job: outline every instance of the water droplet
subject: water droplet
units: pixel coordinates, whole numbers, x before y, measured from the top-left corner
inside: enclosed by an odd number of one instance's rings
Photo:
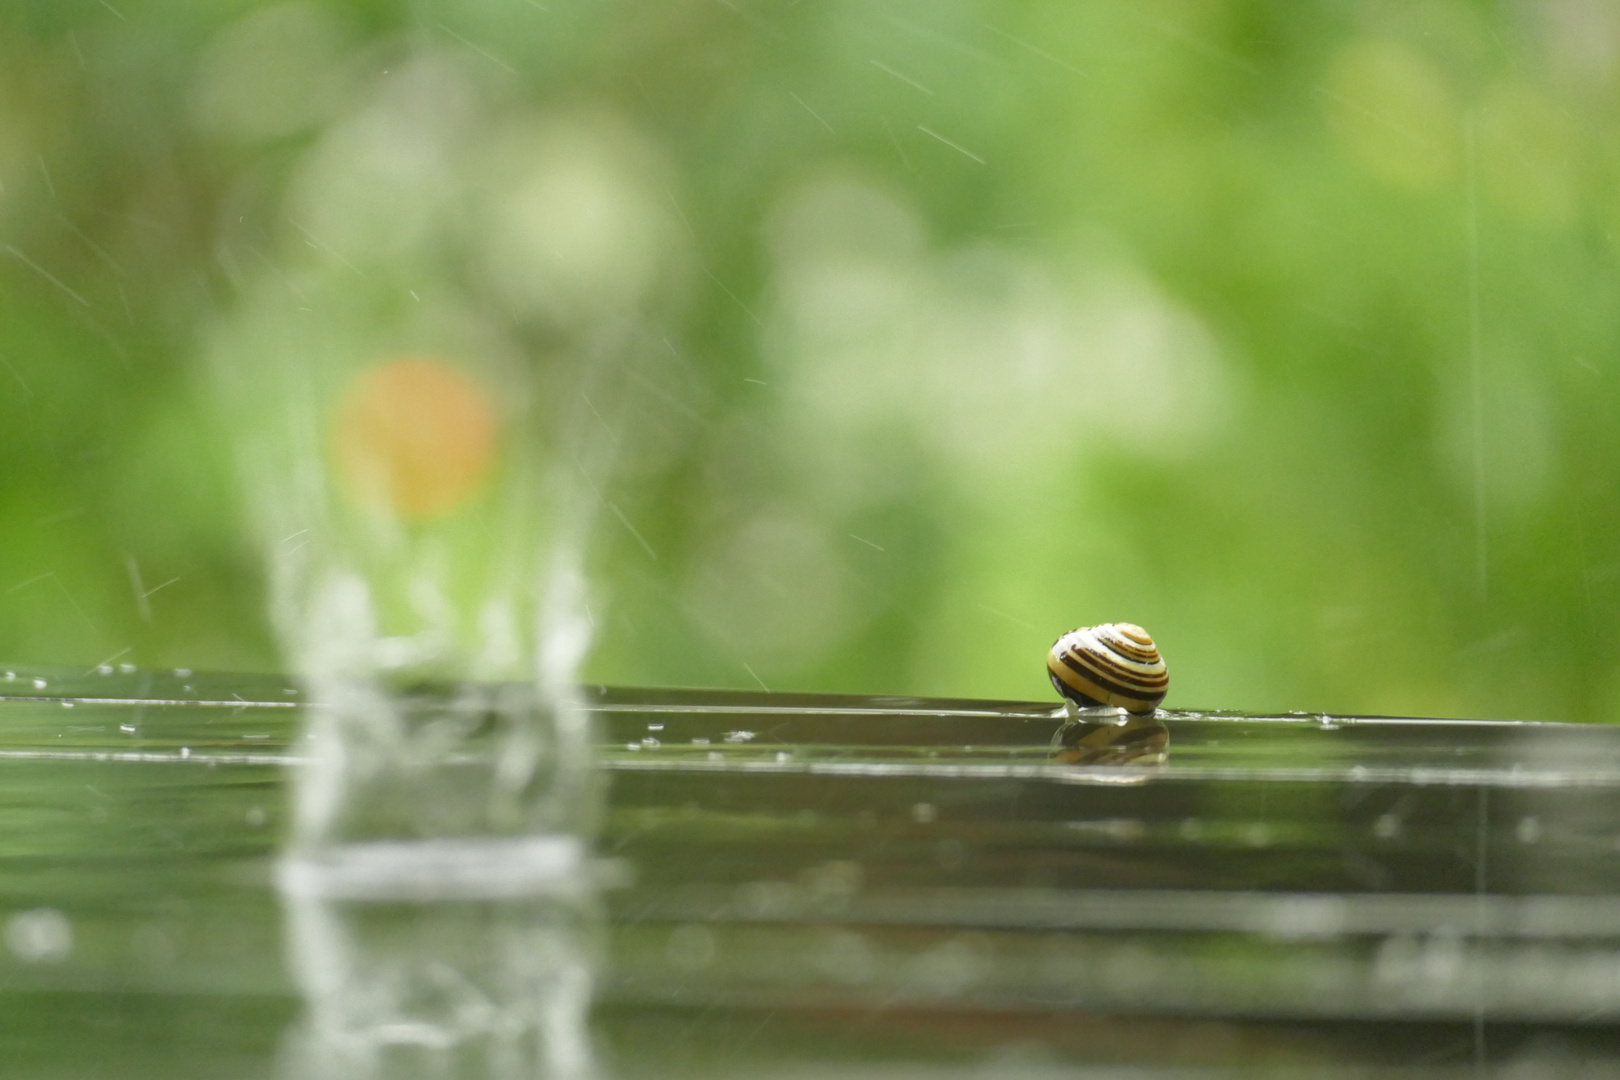
[[[47,688],[48,684],[46,680],[41,678],[35,678],[33,681],[34,688],[39,689],[43,689]]]
[[[120,724],[120,731],[132,734],[136,732],[136,726],[129,724]]]
[[[123,674],[134,674],[137,670],[137,666],[132,663],[121,663],[118,667],[119,672]]]
[[[913,820],[919,824],[928,824],[934,822],[937,818],[937,810],[931,803],[920,802],[913,805],[911,812]]]
[[[650,736],[645,736],[641,741],[641,745],[648,747],[655,747],[661,745],[659,740],[657,738]]]
[[[648,730],[656,732],[664,730],[665,725],[662,723],[648,723]]]
[[[191,751],[189,747],[182,747],[180,751],[180,755],[182,759],[188,759],[191,755]]]
[[[1402,821],[1398,816],[1392,813],[1387,813],[1380,816],[1373,825],[1373,834],[1380,839],[1396,839],[1402,832]]]
[[[190,668],[175,668],[173,674],[180,679],[188,678],[193,674]]]
[[[753,732],[744,730],[726,732],[723,738],[726,743],[738,744],[748,742],[754,739],[755,735]]]
[[[115,669],[111,664],[99,664],[96,670],[99,675],[108,676],[114,673]]]
[[[690,740],[693,745],[710,745],[711,740],[703,737],[695,737]]]
[[[73,708],[75,703],[70,701],[64,701],[60,703],[62,708],[67,709]]]
[[[1515,830],[1517,839],[1523,844],[1534,844],[1541,838],[1542,828],[1538,818],[1533,815],[1527,815],[1520,819]]]

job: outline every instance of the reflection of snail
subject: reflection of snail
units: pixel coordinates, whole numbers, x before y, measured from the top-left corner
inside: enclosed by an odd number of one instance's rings
[[[1151,637],[1140,627],[1126,622],[1079,628],[1061,636],[1053,645],[1047,657],[1048,674],[1059,693],[1077,709],[1111,705],[1139,714],[1151,714],[1167,693],[1168,681],[1166,667]]]
[[[1159,764],[1166,758],[1169,731],[1153,716],[1168,687],[1166,666],[1150,636],[1138,625],[1121,623],[1076,629],[1060,637],[1048,654],[1047,667],[1054,686],[1067,702],[1069,719],[1053,738],[1052,757],[1067,764]]]
[[[1122,714],[1115,708],[1084,710],[1078,718],[1065,723],[1054,736],[1051,756],[1053,760],[1067,764],[1100,765],[1120,765],[1124,764],[1153,765],[1162,763],[1167,757],[1168,729],[1152,715]]]

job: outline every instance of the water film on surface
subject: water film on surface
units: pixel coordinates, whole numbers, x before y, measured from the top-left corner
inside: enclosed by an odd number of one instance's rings
[[[1147,755],[1064,761],[1084,740],[1056,704],[582,688],[576,706],[590,718],[596,767],[612,779],[595,841],[557,829],[432,835],[420,812],[367,816],[370,832],[326,846],[298,842],[298,772],[318,764],[304,733],[327,707],[281,679],[28,672],[8,683],[0,762],[12,811],[55,823],[6,856],[4,985],[23,1012],[71,993],[76,1015],[102,1001],[190,1000],[221,1026],[213,1060],[230,1050],[265,1071],[389,1075],[789,1076],[845,1069],[872,1075],[1120,1075],[1493,1076],[1612,1075],[1619,1009],[1620,743],[1613,729],[1547,724],[1160,712]],[[459,822],[502,820],[455,777],[488,794],[503,753],[495,731],[466,740],[419,789],[449,798]],[[1142,745],[1132,724],[1082,717],[1125,733],[1122,746]],[[253,1004],[255,1022],[232,1021],[234,1003]],[[137,1046],[124,1074],[141,1076]]]

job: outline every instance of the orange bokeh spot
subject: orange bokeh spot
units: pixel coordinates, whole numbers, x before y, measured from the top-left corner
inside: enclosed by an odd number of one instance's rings
[[[402,358],[371,366],[354,379],[334,420],[332,431],[333,462],[340,485],[359,501],[388,509],[402,518],[421,519],[437,516],[456,507],[478,490],[491,469],[498,429],[497,415],[487,392],[470,378],[451,367],[428,359]]]

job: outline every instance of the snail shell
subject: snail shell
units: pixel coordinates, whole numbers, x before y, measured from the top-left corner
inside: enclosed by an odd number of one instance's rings
[[[1048,674],[1059,693],[1079,708],[1113,705],[1135,714],[1151,714],[1167,693],[1168,681],[1166,666],[1151,637],[1139,625],[1118,623],[1079,628],[1061,636],[1053,645],[1047,657]]]

